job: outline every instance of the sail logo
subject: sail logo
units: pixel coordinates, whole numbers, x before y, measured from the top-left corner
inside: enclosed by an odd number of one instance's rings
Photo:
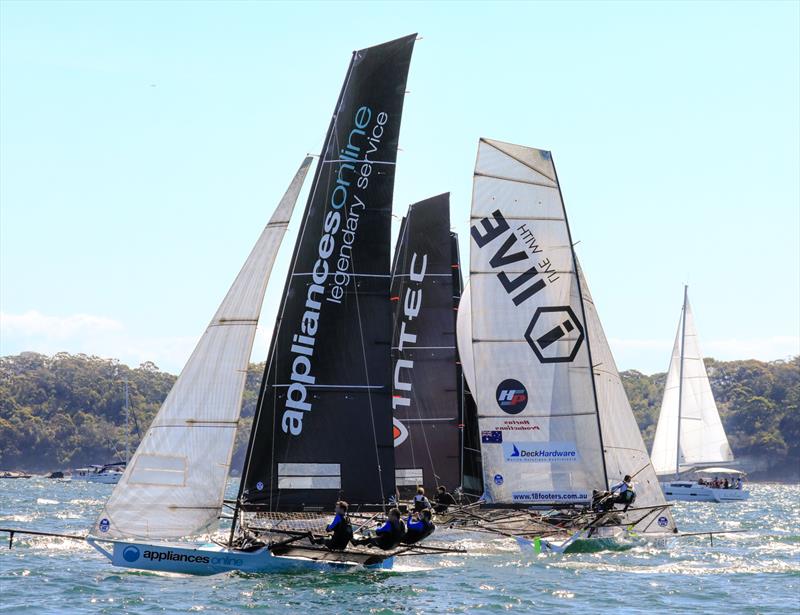
[[[527,405],[528,397],[527,391],[523,384],[517,380],[513,379],[506,379],[497,387],[496,394],[496,400],[501,410],[508,414],[517,414],[523,411]]]
[[[566,306],[541,307],[536,310],[526,331],[524,337],[541,363],[558,363],[574,361],[585,337],[583,327],[571,307]]]
[[[559,276],[549,258],[538,259],[524,249],[526,245],[535,254],[542,252],[541,248],[535,243],[535,239],[526,239],[527,235],[532,235],[531,231],[524,224],[520,229],[524,238],[519,239],[508,223],[500,210],[495,210],[490,217],[483,218],[480,223],[471,227],[471,237],[480,250],[496,239],[509,232],[504,242],[499,246],[489,262],[492,268],[498,270],[497,277],[506,293],[510,296],[515,306],[519,306],[545,288],[547,284],[558,280]],[[512,279],[503,268],[512,265],[519,269],[518,263],[524,262],[529,268]],[[521,250],[518,244],[522,244]]]
[[[108,532],[110,527],[110,522],[108,518],[102,518],[98,525],[99,530],[104,533]]]
[[[423,254],[420,258],[416,252],[411,255],[410,262],[408,266],[408,281],[402,302],[397,308],[402,310],[402,319],[400,323],[396,350],[401,356],[394,361],[393,382],[392,411],[396,411],[402,407],[410,407],[411,403],[414,360],[409,358],[402,358],[405,351],[412,350],[417,341],[418,334],[411,331],[414,320],[419,317],[422,308],[423,288],[427,266],[427,254]],[[400,446],[407,438],[409,433],[406,428],[396,417],[393,421],[394,447]]]
[[[393,417],[393,438],[394,446],[396,447],[403,443],[408,437],[408,431],[404,424],[397,419]]]
[[[657,521],[659,526],[664,527],[668,526],[668,518],[665,516],[660,516]]]
[[[139,559],[140,555],[140,550],[136,547],[131,545],[125,548],[122,553],[122,556],[125,561],[131,563],[135,562]]]
[[[553,442],[547,443],[525,442],[508,442],[503,444],[503,448],[505,461],[510,462],[548,463],[563,462],[573,462],[578,460],[579,456],[574,443],[567,443]]]

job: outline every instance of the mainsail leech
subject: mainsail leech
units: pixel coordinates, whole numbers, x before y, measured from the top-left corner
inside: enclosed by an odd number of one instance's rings
[[[221,509],[239,417],[247,369],[266,287],[281,242],[312,159],[308,156],[301,165],[289,187],[157,414],[95,524],[97,535],[107,538],[169,539],[198,534],[215,527]]]

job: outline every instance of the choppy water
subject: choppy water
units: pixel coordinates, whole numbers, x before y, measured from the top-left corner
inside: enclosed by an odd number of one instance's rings
[[[345,612],[360,613],[582,612],[619,611],[634,613],[680,612],[739,613],[792,613],[800,611],[800,486],[753,485],[751,501],[738,504],[675,504],[674,513],[682,530],[747,529],[745,533],[716,537],[712,546],[706,536],[675,539],[665,546],[643,545],[624,552],[538,556],[522,554],[511,540],[476,540],[475,536],[460,538],[457,543],[470,549],[470,554],[405,558],[391,571],[314,572],[276,575],[229,574],[202,578],[140,572],[115,568],[85,543],[60,539],[16,537],[13,551],[0,546],[0,613],[227,613],[253,610],[314,615]],[[28,480],[0,480],[0,525],[84,534],[113,487],[32,479]]]

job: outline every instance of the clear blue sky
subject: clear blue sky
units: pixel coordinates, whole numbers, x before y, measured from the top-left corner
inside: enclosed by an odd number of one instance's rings
[[[579,253],[619,366],[650,372],[666,370],[679,314],[684,282],[688,282],[704,353],[719,358],[779,359],[800,352],[800,14],[798,2],[624,3],[374,3],[10,2],[0,1],[0,353],[68,351],[113,356],[135,364],[150,359],[171,372],[180,369],[306,152],[318,154],[352,51],[415,31],[421,33],[412,61],[396,177],[395,213],[401,215],[408,203],[450,190],[454,228],[461,234],[464,253],[476,142],[481,135],[553,151]],[[279,261],[269,289],[254,359],[264,358],[286,267],[285,254]]]

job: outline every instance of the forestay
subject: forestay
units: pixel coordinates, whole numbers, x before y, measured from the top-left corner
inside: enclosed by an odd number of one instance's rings
[[[94,526],[100,536],[114,538],[169,539],[198,534],[215,526],[221,509],[238,422],[247,368],[266,287],[274,261],[312,158],[305,158],[285,194],[153,421]]]
[[[621,481],[625,475],[634,475],[634,487],[636,495],[635,508],[666,506],[666,502],[616,366],[614,359],[582,270],[578,264],[589,342],[592,352],[593,368],[603,440],[608,479],[612,485]],[[639,520],[634,529],[639,532],[670,532],[676,527],[671,514],[667,508],[661,510],[653,509],[651,514],[644,514],[641,510],[627,513],[626,523]]]
[[[692,467],[733,461],[733,455],[726,436],[713,395],[700,349],[693,314],[686,295],[673,348],[660,414],[652,450],[653,463],[658,474],[677,474]]]
[[[462,348],[462,362],[478,406],[486,501],[497,504],[531,504],[560,505],[589,502],[592,489],[604,488],[607,484],[583,308],[570,235],[555,170],[549,152],[481,138],[475,170],[472,204],[469,309],[471,315],[472,367],[468,348]]]

